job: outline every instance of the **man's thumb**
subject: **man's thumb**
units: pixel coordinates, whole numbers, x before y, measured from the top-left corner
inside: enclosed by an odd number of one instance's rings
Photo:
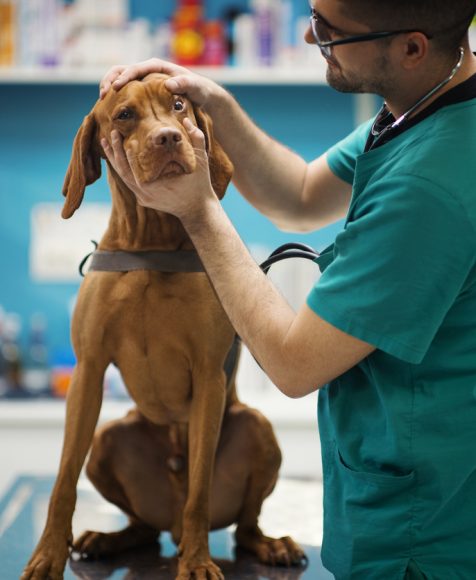
[[[182,94],[187,92],[188,87],[189,83],[186,81],[188,80],[186,76],[177,76],[179,77],[174,77],[166,80],[165,83],[166,88],[173,93]]]

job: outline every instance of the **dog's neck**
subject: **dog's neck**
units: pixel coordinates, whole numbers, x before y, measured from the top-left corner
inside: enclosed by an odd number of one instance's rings
[[[134,194],[117,176],[114,171],[108,170],[108,177],[112,198],[112,210],[108,227],[99,244],[99,249],[112,251],[117,250],[142,251],[149,250],[160,250],[169,251],[194,249],[192,242],[186,233],[180,221],[174,216],[139,205]]]

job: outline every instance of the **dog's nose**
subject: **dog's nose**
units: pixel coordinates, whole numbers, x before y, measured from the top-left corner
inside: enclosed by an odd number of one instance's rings
[[[177,146],[182,140],[182,136],[181,132],[177,129],[168,127],[164,127],[156,131],[152,136],[152,141],[156,147],[162,147],[169,150]]]

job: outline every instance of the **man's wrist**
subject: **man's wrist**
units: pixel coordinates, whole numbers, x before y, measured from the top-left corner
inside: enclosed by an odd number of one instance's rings
[[[213,191],[213,196],[208,197],[194,209],[185,213],[184,215],[178,216],[187,233],[191,236],[199,233],[206,228],[217,214],[218,216],[218,212],[222,211],[220,202]]]
[[[228,109],[233,98],[229,92],[219,84],[215,83],[214,84],[213,90],[210,91],[209,96],[203,105],[203,109],[211,116],[214,121],[218,120],[219,116]]]

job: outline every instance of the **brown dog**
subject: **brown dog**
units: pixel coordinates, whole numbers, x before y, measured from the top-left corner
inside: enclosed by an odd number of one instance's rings
[[[83,556],[98,557],[157,540],[160,530],[170,530],[179,547],[178,579],[223,579],[220,569],[211,561],[208,546],[208,530],[237,523],[236,543],[256,553],[262,562],[291,565],[302,561],[303,552],[289,537],[276,540],[263,536],[257,522],[263,500],[275,486],[281,457],[270,423],[260,414],[237,401],[233,376],[225,377],[224,364],[233,342],[234,332],[211,287],[205,272],[175,271],[173,266],[162,271],[148,265],[148,256],[183,259],[196,270],[197,257],[191,242],[177,218],[138,205],[134,195],[108,166],[113,208],[108,228],[99,245],[99,257],[117,260],[124,255],[134,262],[97,268],[87,274],[80,290],[72,324],[72,342],[78,360],[68,394],[64,442],[59,472],[50,502],[45,531],[21,578],[26,579],[61,578],[72,542],[71,522],[76,500],[76,484],[91,444],[101,405],[104,372],[111,361],[118,366],[137,407],[124,418],[102,427],[95,436],[86,472],[101,493],[129,516],[130,524],[125,530],[110,534],[86,531],[73,545]],[[164,86],[165,75],[153,74],[140,81],[134,81],[97,103],[78,131],[65,181],[63,217],[69,218],[81,203],[86,186],[100,177],[102,152],[99,143],[102,136],[108,140],[113,127],[121,133],[126,151],[133,143],[139,153],[131,160],[140,179],[147,182],[193,172],[197,160],[182,121],[187,116],[205,132],[213,187],[221,198],[231,177],[232,165],[213,137],[209,118],[184,98],[170,93]]]

